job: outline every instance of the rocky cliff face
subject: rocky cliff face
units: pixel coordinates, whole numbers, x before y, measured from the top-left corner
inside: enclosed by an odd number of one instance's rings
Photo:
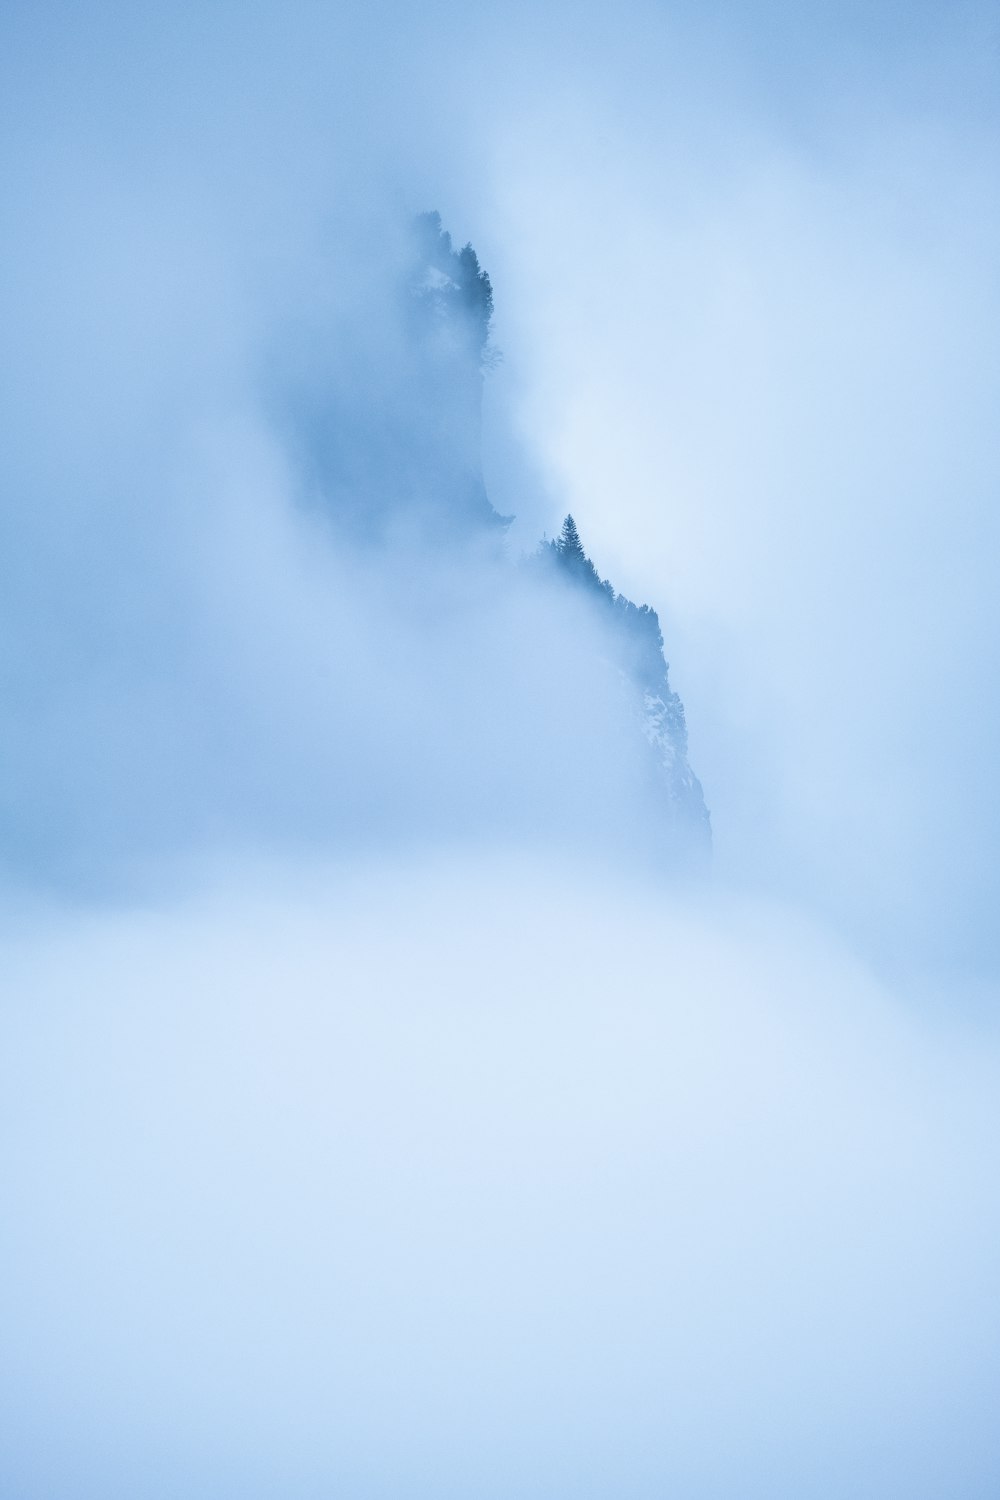
[[[610,659],[617,665],[637,727],[649,745],[659,801],[674,836],[704,849],[710,845],[710,822],[700,782],[689,764],[686,718],[682,701],[671,688],[658,616],[648,605],[638,606],[615,590],[608,580],[602,579],[584,549],[573,516],[566,516],[559,539],[544,544],[539,555],[557,577],[588,596],[602,621]]]

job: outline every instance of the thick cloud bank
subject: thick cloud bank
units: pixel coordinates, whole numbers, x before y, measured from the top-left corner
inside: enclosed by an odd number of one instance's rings
[[[3,1492],[21,1497],[287,1495],[732,1497],[985,1497],[996,1489],[999,1190],[995,1170],[1000,1068],[998,1041],[919,1021],[836,946],[782,911],[716,895],[699,901],[557,866],[461,860],[266,876],[258,886],[147,914],[88,918],[8,945],[0,1079],[5,1137],[19,1143],[3,1164]]]

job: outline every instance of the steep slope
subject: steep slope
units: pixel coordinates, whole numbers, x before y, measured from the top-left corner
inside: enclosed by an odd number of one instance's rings
[[[484,376],[491,363],[492,285],[471,244],[457,250],[436,212],[414,219],[399,254],[376,287],[380,295],[354,307],[353,321],[337,329],[327,369],[319,367],[293,401],[298,449],[311,498],[329,520],[345,556],[357,546],[388,575],[432,596],[455,588],[472,596],[482,620],[490,611],[489,597],[504,594],[514,571],[503,545],[508,522],[489,502],[482,466],[482,405]],[[584,550],[572,518],[567,517],[558,541],[543,543],[530,571],[545,604],[532,619],[557,642],[572,638],[573,680],[591,678],[580,694],[582,724],[593,703],[592,743],[578,739],[580,759],[594,768],[594,794],[608,809],[628,777],[640,812],[632,819],[639,842],[668,850],[707,849],[711,833],[702,788],[689,763],[684,706],[671,688],[658,617],[648,605],[638,606],[601,578]],[[524,620],[510,644],[512,671],[519,671],[527,705],[527,661],[539,637]],[[625,726],[621,753],[606,748]],[[483,624],[456,626],[469,637]],[[482,685],[468,682],[470,704]],[[424,664],[431,678],[437,669],[430,659]]]
[[[538,556],[556,577],[588,596],[605,625],[609,650],[630,691],[633,711],[655,761],[658,784],[671,822],[696,843],[710,843],[710,822],[700,782],[689,764],[686,717],[680,697],[671,689],[663,639],[657,614],[649,605],[638,606],[602,578],[583,547],[574,519],[566,516],[559,539],[543,543]]]
[[[436,213],[422,215],[406,228],[400,244],[372,244],[370,265],[347,273],[358,283],[341,294],[332,313],[318,304],[315,319],[302,329],[273,380],[273,414],[295,459],[306,500],[328,518],[345,544],[401,549],[487,546],[502,539],[508,519],[498,515],[487,498],[482,469],[482,392],[493,300],[491,284],[470,244],[457,250]]]

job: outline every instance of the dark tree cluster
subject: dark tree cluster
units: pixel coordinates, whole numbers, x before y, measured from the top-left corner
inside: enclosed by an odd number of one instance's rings
[[[489,276],[481,267],[476,253],[470,242],[459,250],[454,249],[450,233],[443,229],[439,212],[430,212],[419,215],[416,221],[417,270],[415,291],[424,306],[441,318],[455,325],[467,327],[481,358],[486,350],[493,311],[493,291]]]
[[[585,589],[602,605],[610,610],[616,629],[622,664],[629,674],[645,692],[663,695],[670,708],[671,727],[680,742],[686,746],[686,728],[683,708],[679,699],[669,688],[668,677],[669,667],[664,656],[664,643],[657,612],[648,605],[637,605],[622,594],[617,593],[608,579],[602,579],[583,546],[572,514],[566,516],[559,537],[542,544],[541,555],[572,583]]]
[[[615,598],[615,592],[609,581],[601,579],[594,564],[584,550],[574,518],[570,514],[565,517],[559,538],[546,544],[551,556],[560,570],[575,582],[605,593],[612,603]]]

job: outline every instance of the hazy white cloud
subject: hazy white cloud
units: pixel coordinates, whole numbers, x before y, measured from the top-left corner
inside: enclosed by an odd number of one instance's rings
[[[778,111],[743,75],[730,90],[688,41],[634,74],[627,98],[619,75],[560,88],[500,126],[497,177],[510,249],[504,252],[510,325],[499,332],[526,367],[520,417],[555,491],[569,502],[596,555],[625,590],[664,606],[668,653],[689,708],[693,748],[715,815],[718,855],[729,869],[803,893],[886,954],[996,965],[988,908],[995,903],[997,708],[985,685],[995,676],[996,604],[990,561],[997,549],[995,408],[996,262],[1000,225],[990,188],[997,122],[897,72],[887,51],[884,76],[818,74],[807,119]],[[967,53],[970,84],[979,62]]]
[[[266,873],[162,911],[83,918],[8,944],[3,1032],[4,1162],[5,1486],[20,1494],[215,1494],[222,1483],[248,1494],[329,1492],[658,1494],[675,1487],[690,1495],[983,1495],[995,1476],[997,1190],[992,1156],[1000,1059],[995,1032],[917,1016],[828,938],[784,911],[719,894],[698,902],[636,882],[534,862],[525,856]]]

